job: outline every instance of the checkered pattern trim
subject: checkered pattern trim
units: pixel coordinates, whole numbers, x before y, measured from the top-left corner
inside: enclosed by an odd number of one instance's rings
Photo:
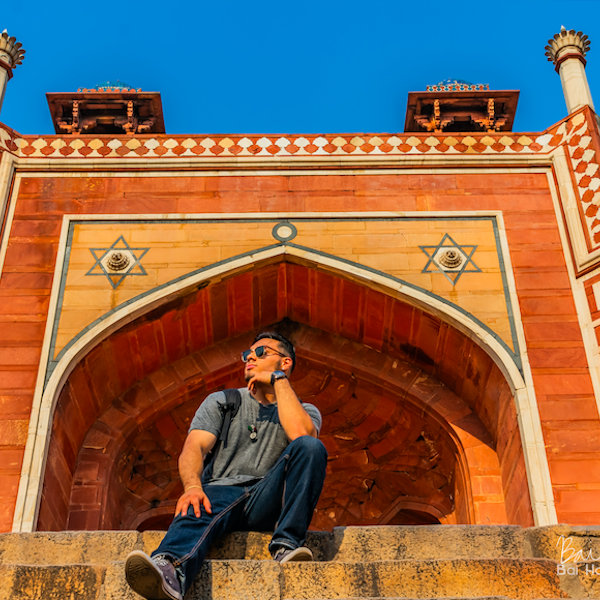
[[[445,154],[449,155],[470,154],[529,153],[548,152],[564,140],[556,141],[557,135],[534,135],[486,134],[482,135],[396,135],[266,136],[227,136],[219,137],[159,136],[145,136],[110,138],[106,137],[80,136],[73,138],[52,136],[44,137],[25,137],[12,140],[12,148],[6,147],[21,156],[35,158],[112,158],[131,157],[136,158],[213,156],[218,157],[256,156],[260,157],[348,155],[368,155]]]
[[[20,156],[34,158],[137,158],[214,156],[218,157],[257,156],[262,157],[348,155],[403,155],[436,154],[443,155],[478,154],[489,155],[500,154],[547,153],[565,141],[568,123],[564,122],[541,135],[535,134],[490,133],[461,135],[435,134],[376,135],[362,134],[338,135],[264,136],[177,136],[159,135],[107,137],[83,136],[72,137],[66,136],[21,136],[6,128],[0,130],[0,146]]]
[[[575,189],[579,197],[584,230],[587,234],[588,249],[592,250],[600,246],[600,221],[598,214],[600,207],[600,168],[596,146],[595,133],[582,112],[568,122],[568,138],[565,144],[565,149],[570,159],[570,165],[576,185]]]

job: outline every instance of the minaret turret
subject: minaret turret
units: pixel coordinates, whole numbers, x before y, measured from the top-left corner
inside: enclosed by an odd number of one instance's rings
[[[16,41],[16,37],[10,37],[5,29],[0,36],[0,110],[1,110],[7,83],[13,76],[12,71],[17,65],[21,64],[24,57],[25,51],[22,47],[21,43]]]
[[[587,105],[594,109],[592,98],[588,84],[585,69],[586,61],[585,57],[590,47],[590,42],[587,35],[561,27],[561,31],[548,41],[549,45],[545,47],[548,60],[554,63],[556,70],[560,76],[568,112],[570,114],[583,106]]]

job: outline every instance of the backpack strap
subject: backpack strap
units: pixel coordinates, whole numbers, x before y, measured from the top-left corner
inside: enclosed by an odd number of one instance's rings
[[[212,450],[206,458],[204,462],[204,469],[201,478],[202,483],[206,483],[212,476],[214,466],[214,462],[217,456],[222,444],[227,448],[227,437],[231,422],[237,413],[241,404],[242,398],[238,389],[224,389],[225,399],[225,404],[220,406],[223,413],[223,423],[220,435]]]
[[[230,425],[232,419],[238,412],[241,402],[241,395],[238,389],[226,389],[224,392],[226,399],[226,403],[223,408],[224,414],[224,419],[221,433],[219,438],[219,442],[223,442],[223,447],[227,448],[227,438]]]

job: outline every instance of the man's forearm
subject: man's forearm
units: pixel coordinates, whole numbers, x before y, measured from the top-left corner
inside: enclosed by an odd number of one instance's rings
[[[216,436],[206,431],[198,430],[192,430],[188,434],[178,462],[180,477],[185,488],[176,505],[176,515],[186,515],[191,505],[197,518],[201,515],[201,510],[205,510],[208,514],[212,514],[210,501],[202,487],[201,476],[204,465],[204,455],[212,449],[216,440]]]
[[[202,488],[201,481],[201,475],[203,470],[204,464],[203,456],[201,450],[186,444],[183,449],[178,462],[179,472],[185,491],[192,486],[197,486]]]
[[[285,377],[276,381],[273,387],[276,394],[279,418],[281,424],[287,436],[290,441],[302,436],[308,435],[313,437],[317,437],[317,431],[311,418],[305,410],[293,389],[290,383]]]

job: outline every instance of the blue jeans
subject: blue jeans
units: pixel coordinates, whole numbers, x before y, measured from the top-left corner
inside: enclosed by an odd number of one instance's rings
[[[183,594],[193,582],[203,563],[211,543],[226,533],[232,531],[275,531],[268,549],[272,552],[278,545],[293,549],[302,545],[322,489],[326,469],[327,453],[322,443],[318,439],[308,436],[303,436],[291,442],[285,451],[264,478],[248,486],[208,484],[203,488],[211,503],[212,515],[208,515],[202,507],[200,517],[195,516],[193,506],[189,507],[186,516],[176,516],[159,547],[152,555],[164,554],[170,557],[182,577]]]

